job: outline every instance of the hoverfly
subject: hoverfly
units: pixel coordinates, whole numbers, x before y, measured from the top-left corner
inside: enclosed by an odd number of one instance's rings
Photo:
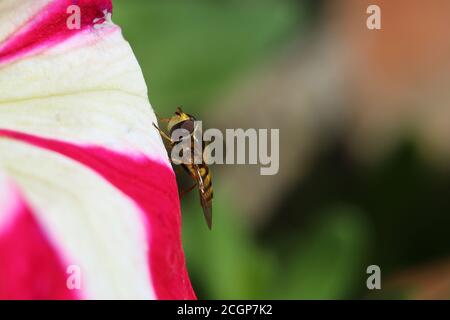
[[[190,163],[176,163],[171,159],[172,164],[180,165],[190,176],[195,182],[193,186],[182,193],[182,196],[197,187],[199,191],[200,199],[200,203],[203,209],[204,216],[208,227],[211,231],[212,225],[212,203],[213,193],[211,173],[205,161],[202,152],[200,164]],[[163,131],[155,124],[152,125],[158,130],[162,137],[168,141],[170,145],[169,154],[173,147],[185,139],[190,139],[191,147],[191,157],[194,158],[195,150],[195,142],[197,130],[195,124],[196,118],[186,113],[179,106],[174,114],[171,118],[161,118],[160,121],[167,123],[167,130],[169,134],[167,134]],[[190,134],[175,142],[171,137],[173,133],[177,129],[185,129]],[[202,142],[202,149],[203,151],[205,146]]]

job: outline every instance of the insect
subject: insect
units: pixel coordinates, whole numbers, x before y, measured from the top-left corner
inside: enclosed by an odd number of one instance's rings
[[[180,165],[190,176],[195,182],[195,184],[181,194],[183,195],[191,191],[197,187],[199,191],[200,199],[200,203],[203,209],[204,216],[208,227],[211,231],[212,225],[212,201],[213,195],[212,178],[211,173],[202,153],[200,164],[195,164],[193,160],[189,163],[175,162],[172,158],[171,160],[173,164]],[[198,129],[196,126],[196,118],[186,113],[179,106],[174,114],[171,118],[161,118],[160,121],[167,123],[167,130],[169,134],[167,134],[163,131],[155,124],[152,125],[158,130],[162,137],[168,141],[171,149],[176,145],[180,143],[186,139],[190,139],[191,146],[190,150],[192,159],[193,159],[196,151],[195,148],[196,135]],[[185,129],[188,134],[177,141],[174,141],[171,137],[176,129]],[[205,146],[202,142],[202,149],[203,151]]]

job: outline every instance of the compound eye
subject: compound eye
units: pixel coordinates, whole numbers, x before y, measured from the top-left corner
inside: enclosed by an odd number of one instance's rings
[[[192,134],[194,131],[195,123],[194,125],[194,120],[188,120],[184,121],[181,125],[180,128],[187,130],[188,132]]]

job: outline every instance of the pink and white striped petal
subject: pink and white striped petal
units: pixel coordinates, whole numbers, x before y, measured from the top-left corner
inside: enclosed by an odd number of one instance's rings
[[[176,181],[159,134],[151,126],[156,119],[147,97],[147,89],[139,65],[117,26],[94,28],[94,19],[103,17],[104,10],[111,11],[111,1],[92,0],[16,1],[0,0],[0,119],[0,171],[2,175],[0,189],[0,298],[162,299],[191,299],[195,297],[187,274],[181,242],[181,216]],[[82,22],[80,30],[67,30],[67,7],[75,2],[81,7]],[[68,266],[80,266],[81,290],[71,290],[66,286]],[[22,269],[16,274],[14,265],[20,265]],[[16,245],[18,237],[24,239]]]
[[[64,263],[35,218],[34,214],[27,205],[14,185],[5,179],[0,178],[0,190],[2,197],[0,211],[0,295],[1,299],[80,299],[79,292],[69,290],[66,284]]]

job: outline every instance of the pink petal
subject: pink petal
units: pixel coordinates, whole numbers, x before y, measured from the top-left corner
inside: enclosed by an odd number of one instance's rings
[[[168,299],[196,299],[187,273],[181,239],[181,213],[175,176],[171,168],[159,134],[151,127],[155,117],[146,97],[146,87],[139,67],[128,46],[114,26],[108,31],[93,29],[93,21],[112,9],[111,1],[93,0],[39,0],[43,5],[18,28],[2,41],[0,32],[0,85],[17,87],[18,91],[5,89],[0,110],[0,168],[20,191],[19,205],[7,212],[7,223],[0,221],[0,298],[53,299],[102,298],[115,289],[116,296],[123,297],[120,284],[130,283],[129,297]],[[66,289],[67,265],[80,264],[87,274],[86,290],[75,291]],[[68,15],[65,10],[74,3],[82,8],[81,30],[69,30],[66,25]],[[110,268],[97,254],[103,248],[101,255],[113,260],[112,273],[97,281],[95,277],[97,268]],[[78,214],[73,205],[79,201],[81,217],[71,217],[67,214]],[[99,240],[90,248],[84,244],[93,239]],[[85,220],[91,224],[84,229],[79,227]],[[0,219],[4,210],[0,193]],[[115,61],[110,75],[108,60]],[[82,183],[76,179],[78,173],[86,179]],[[100,212],[111,203],[111,212]],[[118,253],[131,253],[126,260]],[[29,87],[29,78],[39,82]],[[101,72],[93,73],[91,66],[95,66]],[[66,63],[73,67],[65,74]],[[106,202],[107,206],[97,205],[96,201]],[[104,217],[104,227],[99,222],[99,217]]]
[[[16,204],[8,214],[9,221],[0,230],[0,300],[9,299],[65,299],[79,299],[78,292],[69,290],[66,285],[66,269],[61,257],[35,219],[32,212],[17,194]]]
[[[44,8],[34,16],[32,17],[20,28],[5,41],[0,48],[0,62],[17,59],[26,54],[37,49],[50,47],[62,42],[79,33],[93,26],[93,22],[95,18],[102,18],[104,9],[111,13],[112,9],[111,0],[81,0],[77,1],[67,0],[57,0],[51,2]],[[75,3],[82,9],[81,20],[81,29],[71,29],[67,28],[67,20],[69,16],[66,12],[68,7]]]

